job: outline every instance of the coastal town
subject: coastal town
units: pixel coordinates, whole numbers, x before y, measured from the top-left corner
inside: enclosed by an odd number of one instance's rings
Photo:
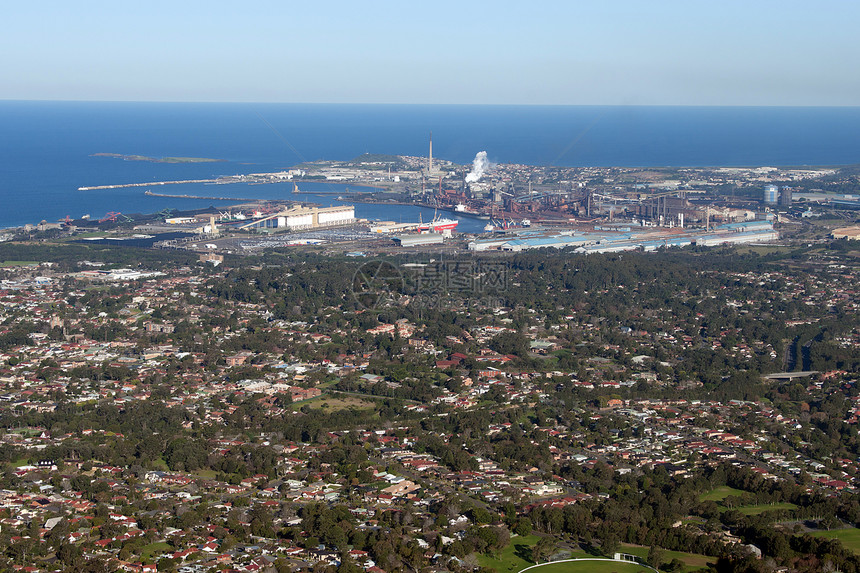
[[[167,207],[157,214],[124,214],[114,210],[98,220],[87,216],[25,226],[18,231],[51,238],[70,237],[93,241],[145,240],[159,248],[188,250],[215,256],[258,253],[266,249],[296,246],[327,246],[334,250],[380,253],[396,250],[444,250],[449,253],[482,252],[516,252],[545,248],[572,248],[582,254],[651,250],[662,248],[793,241],[816,237],[814,229],[821,218],[841,220],[830,228],[856,236],[857,228],[850,225],[860,207],[860,199],[854,192],[858,179],[857,167],[785,167],[645,168],[536,166],[492,163],[482,151],[469,166],[432,158],[432,145],[428,157],[365,154],[348,161],[317,161],[303,163],[281,171],[223,176],[206,180],[175,180],[82,187],[77,192],[137,187],[164,206],[178,200],[210,201],[225,205],[183,212]],[[198,184],[216,184],[233,189],[233,194],[162,193],[164,185],[181,188]],[[272,199],[252,199],[235,196],[252,194],[238,189],[263,184]],[[183,158],[200,162],[214,161],[200,158]]]
[[[233,3],[11,2],[3,8],[0,165],[0,573],[860,573],[860,88],[857,2],[555,2],[538,3],[270,2]]]
[[[849,239],[825,239],[803,247],[757,247],[594,255],[552,251],[436,261],[425,256],[392,260],[318,255],[302,249],[212,260],[185,252],[56,244],[53,251],[20,245],[37,261],[4,266],[0,293],[3,327],[0,337],[0,451],[6,468],[0,486],[0,560],[9,570],[244,571],[487,571],[586,554],[640,553],[662,569],[691,571],[723,559],[768,559],[776,568],[796,569],[808,539],[839,532],[850,536],[860,518],[858,441],[860,342],[857,253]],[[633,529],[610,515],[643,495],[662,508],[658,514],[632,513]],[[851,550],[828,549],[827,559],[846,572],[854,563]],[[676,490],[693,492],[670,504]]]

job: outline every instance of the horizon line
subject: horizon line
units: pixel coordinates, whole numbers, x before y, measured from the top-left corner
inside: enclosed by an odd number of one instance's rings
[[[272,101],[168,100],[80,99],[36,99],[0,98],[0,102],[7,103],[94,103],[117,104],[123,103],[136,104],[202,104],[209,105],[218,104],[241,105],[309,105],[332,106],[372,106],[459,107],[568,107],[621,108],[768,108],[851,109],[860,108],[860,104],[855,105],[841,104],[834,105],[820,104],[665,104],[615,104],[593,103],[437,103],[415,102],[411,103],[395,102],[322,102],[300,101]]]

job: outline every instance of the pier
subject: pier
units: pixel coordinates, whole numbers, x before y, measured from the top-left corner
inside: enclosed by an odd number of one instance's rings
[[[254,202],[265,201],[265,199],[253,198],[226,197],[220,196],[204,196],[185,194],[174,194],[158,193],[148,190],[143,193],[148,196],[168,198],[187,199],[212,200],[217,201],[233,201]]]
[[[109,185],[95,186],[79,187],[78,190],[82,191],[101,190],[140,187],[147,187],[157,185],[179,184],[202,183],[215,183],[223,181],[222,179],[203,179],[199,180],[180,180],[143,183],[133,183]]]
[[[212,179],[177,180],[105,185],[79,187],[78,191],[104,190],[141,187],[148,187],[164,185],[197,184],[229,184],[234,183],[263,184],[282,183],[287,182],[278,177],[279,173],[259,173],[244,175],[222,176]],[[333,191],[317,191],[303,192],[298,190],[294,181],[294,192],[318,195],[343,195],[349,193],[349,187],[345,192]],[[379,190],[384,188],[370,185],[356,185],[365,188]],[[321,183],[317,180],[307,180],[316,183]],[[172,197],[187,197],[181,194]],[[160,196],[171,197],[171,195],[155,195]]]

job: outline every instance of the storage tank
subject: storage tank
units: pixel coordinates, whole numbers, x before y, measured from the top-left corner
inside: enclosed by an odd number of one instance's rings
[[[779,199],[779,205],[787,207],[792,205],[792,191],[791,187],[786,186],[781,189]]]
[[[767,185],[764,189],[764,202],[767,204],[771,204],[775,205],[778,201],[779,191],[778,187],[775,185]]]

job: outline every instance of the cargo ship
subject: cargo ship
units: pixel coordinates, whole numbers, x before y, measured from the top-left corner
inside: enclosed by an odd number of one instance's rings
[[[460,221],[454,219],[444,218],[439,219],[435,218],[431,222],[425,223],[419,223],[417,227],[418,231],[423,233],[427,232],[432,233],[442,233],[446,231],[453,231]]]
[[[419,216],[419,223],[396,223],[393,221],[375,221],[370,223],[369,228],[372,232],[379,233],[407,232],[430,233],[441,233],[452,232],[457,226],[460,221],[448,218],[439,218],[434,215],[433,221],[427,222],[423,222]]]

